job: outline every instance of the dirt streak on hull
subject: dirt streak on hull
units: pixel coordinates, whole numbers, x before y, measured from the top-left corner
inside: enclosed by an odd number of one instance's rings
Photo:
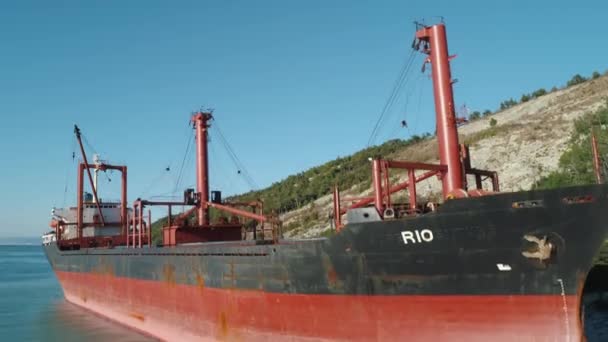
[[[328,239],[285,241],[270,246],[253,242],[211,243],[175,247],[92,249],[60,251],[54,243],[45,247],[48,258],[60,281],[67,299],[119,322],[166,340],[202,339],[255,340],[395,340],[528,341],[581,340],[582,334],[580,299],[586,277],[608,233],[608,186],[588,186],[546,191],[511,193],[449,201],[436,213],[400,220],[349,224],[340,234]],[[525,239],[531,236],[541,239],[546,237],[553,247],[551,255],[545,260],[526,254],[538,250],[538,243]],[[403,232],[431,230],[434,238],[416,242],[406,241]]]
[[[69,301],[111,318],[121,323],[165,340],[192,340],[283,341],[331,340],[368,341],[431,341],[435,340],[464,341],[531,341],[574,340],[578,339],[577,296],[527,295],[499,296],[495,295],[475,296],[407,296],[296,295],[250,291],[219,289],[154,281],[136,280],[105,275],[67,272],[57,272],[58,277]]]

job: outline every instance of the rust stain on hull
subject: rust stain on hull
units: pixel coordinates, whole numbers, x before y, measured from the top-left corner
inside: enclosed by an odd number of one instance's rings
[[[145,320],[145,316],[143,314],[135,312],[131,312],[130,314],[129,312],[129,316],[134,318],[142,322],[146,321]]]
[[[175,266],[170,264],[165,264],[163,267],[163,280],[170,285],[175,285]]]
[[[205,281],[203,277],[203,276],[200,275],[200,273],[197,273],[196,276],[196,282],[198,287],[202,290],[205,288]]]

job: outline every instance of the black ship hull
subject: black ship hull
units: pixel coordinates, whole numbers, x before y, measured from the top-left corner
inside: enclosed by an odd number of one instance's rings
[[[608,186],[594,185],[553,190],[507,193],[481,197],[449,200],[434,213],[403,219],[350,223],[338,234],[328,239],[283,240],[276,244],[259,243],[254,241],[203,243],[171,247],[59,250],[55,243],[45,247],[48,258],[62,285],[67,299],[115,320],[163,339],[310,340],[494,340],[580,340],[584,334],[582,299],[586,278],[593,268],[608,277],[603,266],[594,266],[608,234]],[[593,293],[607,292],[608,287],[598,279]]]

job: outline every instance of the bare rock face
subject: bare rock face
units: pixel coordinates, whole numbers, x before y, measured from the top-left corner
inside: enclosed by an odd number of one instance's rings
[[[499,173],[502,191],[528,190],[539,178],[557,169],[560,156],[565,150],[573,128],[574,121],[586,113],[594,111],[601,107],[608,96],[608,77],[602,77],[570,88],[554,92],[496,114],[492,116],[497,122],[495,134],[475,142],[471,147],[472,163],[480,168],[495,170]],[[465,136],[470,136],[488,127],[490,118],[484,118],[462,127],[459,132]]]
[[[608,97],[608,75],[574,86],[553,92],[505,110],[469,123],[459,128],[460,141],[470,144],[471,162],[475,168],[498,171],[501,191],[505,192],[527,190],[539,179],[557,169],[560,157],[566,149],[576,119],[601,107]],[[301,208],[284,214],[282,218],[287,225],[312,210],[318,211],[320,220],[311,225],[286,232],[285,237],[298,238],[319,236],[330,228],[328,216],[332,209],[331,195],[326,195],[316,200],[313,206]],[[408,147],[386,158],[393,159],[438,163],[436,140],[432,139]],[[431,196],[440,193],[440,183],[435,177],[418,184],[418,195],[423,196]],[[351,196],[360,196],[369,195],[371,188],[359,194],[353,191],[356,187],[341,190]],[[491,127],[489,122],[496,119],[496,125]],[[405,180],[405,175],[400,175],[398,179]]]

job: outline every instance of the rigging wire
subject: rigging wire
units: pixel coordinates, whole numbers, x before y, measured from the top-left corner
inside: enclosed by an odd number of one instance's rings
[[[418,107],[414,113],[414,122],[420,114],[421,94],[423,85],[421,81],[425,73],[421,73],[414,82],[414,86],[408,94],[407,92],[404,108],[403,107],[404,113],[404,120],[407,124],[407,115],[409,111],[408,108],[412,96],[417,89],[418,91]],[[411,130],[409,125],[406,124],[407,133],[410,137],[416,133]]]
[[[190,153],[189,152],[192,144],[193,136],[193,130],[186,136],[188,137],[187,142],[186,150],[185,151],[178,174],[175,186],[172,193],[174,196],[177,191],[181,183],[183,174],[184,167],[187,159]],[[188,127],[190,127],[190,123],[188,123]]]
[[[416,109],[416,115],[414,121],[414,125],[413,130],[415,134],[417,131],[417,125],[418,121],[417,119],[420,114],[421,116],[422,97],[423,99],[424,93],[424,88],[426,85],[426,81],[425,83],[424,80],[420,83],[424,83],[419,87],[418,100],[418,101]]]
[[[172,168],[176,161],[176,157],[174,156],[168,165],[165,170],[169,173],[170,180],[172,183],[172,187],[170,191],[160,194],[155,197],[162,196],[175,197],[175,193],[176,193],[179,186],[178,181],[180,176],[183,171],[184,166],[184,162],[183,158],[180,169],[179,174],[175,174]],[[185,144],[187,145],[192,141],[193,137],[191,122],[189,121],[185,126],[185,130],[183,134],[186,138]],[[188,146],[187,146],[185,153],[188,154]]]
[[[230,145],[222,132],[216,119],[214,119],[217,135],[219,138],[220,142],[223,146],[237,169],[237,174],[241,175],[246,182],[253,191],[258,188],[257,184],[251,175],[245,167],[234,151]]]
[[[193,182],[196,183],[196,180],[194,176],[195,174],[191,172],[184,171],[182,174],[182,178],[180,180],[180,185],[182,184],[186,184],[188,185],[182,187],[185,188],[195,188],[195,185],[193,185],[189,182]],[[185,166],[184,170],[192,170],[194,169],[194,165],[195,153],[191,152],[188,155]]]
[[[90,144],[85,135],[81,133],[81,136],[82,140],[87,147],[87,148],[93,152],[93,154],[98,154],[98,153],[94,147]]]
[[[165,178],[170,171],[170,165],[169,167],[163,168],[157,175],[150,183],[142,192],[139,197],[142,198],[146,197],[149,193],[151,189],[157,185],[161,180]]]
[[[404,92],[406,93],[405,102],[403,106],[403,117],[399,125],[396,126],[396,129],[405,128],[407,132],[407,136],[412,137],[412,132],[409,127],[407,118],[408,118],[410,100],[415,91],[418,90],[419,86],[420,76],[417,77],[413,85],[409,91]],[[419,113],[415,113],[414,117],[415,116]]]
[[[421,85],[419,88],[418,101],[416,112],[416,114],[414,117],[414,121],[412,131],[413,131],[415,135],[417,132],[418,118],[421,114],[422,103],[422,99],[426,93],[426,85],[427,87],[426,77],[421,77],[420,79],[422,80]],[[423,72],[422,76],[426,75]]]
[[[73,167],[75,160],[76,156],[75,152],[76,144],[76,138],[72,136],[72,143],[70,151],[71,153],[71,164],[68,164],[66,171],[65,177],[64,192],[63,196],[62,207],[65,207],[66,203],[67,195],[69,187],[69,179],[70,171]]]
[[[424,74],[421,73],[418,77],[416,77],[413,83],[410,83],[410,87],[406,88],[404,87],[405,98],[401,113],[402,115],[397,115],[397,122],[391,123],[391,127],[394,123],[394,128],[385,140],[389,140],[399,138],[399,131],[406,130],[406,136],[402,138],[413,136],[414,133],[411,128],[411,123],[408,118],[408,114],[411,114],[410,106],[413,96],[417,91],[419,96],[420,95],[422,83],[420,82]],[[419,114],[419,107],[416,112],[413,113],[415,119]],[[420,104],[420,101],[417,102]]]
[[[218,180],[215,183],[216,188],[226,188],[229,193],[235,190],[233,187],[234,182],[233,173],[229,172],[226,172],[226,170],[220,162],[219,154],[215,147],[214,140],[213,138],[210,145],[211,149],[211,155],[214,162],[209,165],[216,170],[214,174]],[[226,180],[223,182],[224,186],[220,186],[220,180]]]
[[[370,147],[375,141],[379,132],[379,129],[386,113],[389,112],[395,101],[399,96],[401,89],[406,82],[407,76],[415,59],[416,55],[416,51],[412,50],[409,56],[403,65],[395,82],[389,96],[386,101],[373,129],[368,140],[367,147]]]

